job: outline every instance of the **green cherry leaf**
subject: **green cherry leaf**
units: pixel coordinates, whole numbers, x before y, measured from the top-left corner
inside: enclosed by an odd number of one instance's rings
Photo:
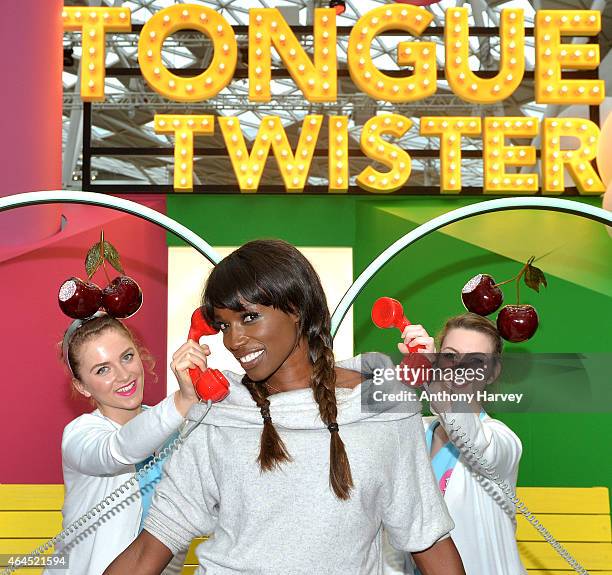
[[[532,265],[528,265],[527,269],[524,275],[524,280],[526,285],[530,288],[539,293],[539,289],[540,285],[547,287],[547,281],[542,270]]]
[[[120,257],[118,252],[114,246],[107,241],[104,241],[104,257],[112,266],[116,270],[120,273],[124,275],[124,271],[121,265],[120,261]]]
[[[100,243],[95,243],[89,250],[86,256],[85,261],[85,267],[88,279],[91,279],[96,272],[103,263],[103,259],[101,255]]]

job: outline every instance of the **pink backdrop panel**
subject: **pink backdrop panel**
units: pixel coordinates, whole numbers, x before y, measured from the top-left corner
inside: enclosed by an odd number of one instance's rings
[[[62,137],[62,26],[61,13],[63,4],[62,0],[3,0],[0,24],[0,48],[3,56],[0,60],[0,76],[4,81],[0,95],[0,108],[3,112],[2,121],[2,142],[0,146],[0,196],[29,191],[56,189],[61,187]],[[60,210],[58,205],[47,205],[25,210],[0,214],[0,238],[2,247],[29,243],[55,234],[60,228]]]
[[[102,226],[106,237],[119,249],[126,274],[137,280],[144,292],[144,303],[138,314],[125,322],[157,360],[157,383],[147,379],[145,402],[153,405],[165,396],[166,384],[167,244],[164,230],[139,218],[108,209],[86,206],[64,205],[59,207],[68,220],[65,229],[33,250],[0,263],[0,315],[3,319],[1,377],[3,389],[0,413],[3,435],[3,464],[0,468],[0,483],[61,483],[61,437],[64,426],[75,417],[92,409],[88,402],[71,397],[69,378],[59,360],[58,343],[71,320],[62,314],[57,303],[57,291],[62,282],[70,276],[85,277],[84,258],[88,248],[98,240]],[[159,196],[151,198],[139,198],[141,202],[161,212],[165,213],[165,198]],[[104,273],[100,270],[93,279],[102,287],[107,284]]]

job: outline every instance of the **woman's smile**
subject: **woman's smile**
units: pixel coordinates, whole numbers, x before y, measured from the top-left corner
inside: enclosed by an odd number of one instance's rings
[[[251,352],[241,356],[237,357],[241,364],[245,370],[250,369],[255,366],[262,357],[264,353],[264,349],[252,352]]]
[[[134,380],[127,385],[122,387],[121,388],[116,390],[116,393],[125,397],[128,397],[134,394],[137,390],[137,382]]]

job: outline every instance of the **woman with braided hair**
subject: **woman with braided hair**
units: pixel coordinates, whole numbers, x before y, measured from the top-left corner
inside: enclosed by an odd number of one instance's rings
[[[381,575],[381,535],[383,525],[393,546],[411,553],[425,575],[464,575],[462,563],[448,534],[453,526],[434,479],[427,456],[418,404],[395,409],[367,409],[376,372],[394,365],[384,355],[372,353],[335,364],[330,329],[330,317],[320,280],[309,262],[295,247],[278,240],[257,240],[244,245],[215,266],[205,288],[202,308],[205,318],[223,333],[223,343],[238,361],[246,374],[224,372],[231,384],[230,397],[215,406],[166,465],[141,536],[106,570],[105,574],[158,575],[173,555],[199,535],[212,535],[196,549],[199,566],[195,575],[234,575],[240,573],[258,575]],[[175,353],[175,362],[193,356],[193,367],[206,367],[202,346],[188,341]],[[187,417],[198,422],[206,407],[196,404]],[[176,377],[189,377],[186,369]]]

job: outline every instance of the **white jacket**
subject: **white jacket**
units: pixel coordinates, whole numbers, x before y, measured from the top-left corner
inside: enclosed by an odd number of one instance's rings
[[[467,575],[522,575],[527,573],[520,561],[515,535],[516,525],[514,507],[495,485],[481,475],[473,472],[467,466],[462,452],[455,466],[443,498],[456,525],[450,534],[462,558]],[[494,466],[503,480],[515,489],[522,448],[520,440],[505,424],[486,415],[482,420],[474,413],[454,413],[447,416],[448,421],[455,420],[455,427],[460,426],[475,448],[489,464]],[[405,554],[394,549],[386,542],[384,549],[384,575],[413,574],[410,558]],[[423,423],[426,430],[436,421],[438,417],[423,417]],[[444,429],[451,431],[447,422]]]
[[[144,460],[167,441],[170,436],[176,432],[184,420],[176,408],[173,396],[169,396],[157,405],[145,410],[123,426],[102,415],[99,410],[80,416],[68,424],[64,430],[62,442],[62,458],[65,489],[63,510],[63,528],[67,527],[101,501],[131,477],[135,472],[135,464]],[[142,508],[138,482],[134,482],[117,503],[106,507],[74,535],[56,546],[57,553],[68,547],[69,569],[44,571],[45,575],[100,575],[106,568],[138,535],[141,520]]]

